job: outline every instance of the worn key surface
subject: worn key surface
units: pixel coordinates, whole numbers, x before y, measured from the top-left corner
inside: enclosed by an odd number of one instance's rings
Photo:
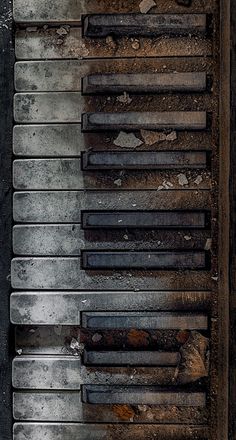
[[[82,169],[87,170],[112,169],[162,169],[189,168],[193,169],[197,168],[202,169],[206,168],[207,164],[207,156],[206,152],[178,152],[166,151],[164,152],[160,151],[152,152],[154,151],[146,152],[141,151],[129,152],[114,152],[98,151],[96,152],[86,152],[82,153]]]
[[[170,35],[202,34],[206,32],[206,14],[200,14],[151,14],[146,15],[136,14],[105,14],[103,15],[91,15],[86,17],[83,21],[83,32],[86,37],[105,37],[112,34],[119,36],[159,36],[163,34]]]
[[[82,312],[82,326],[86,328],[115,329],[127,328],[146,329],[183,329],[194,330],[198,329],[205,330],[208,328],[208,320],[207,315],[197,314],[191,314],[172,312],[158,313],[160,312],[86,312]]]
[[[180,252],[173,251],[169,252],[159,251],[141,252],[104,252],[82,251],[82,265],[84,269],[140,269],[206,269],[206,254],[203,252],[196,252],[198,251],[188,252],[184,251]]]
[[[164,73],[150,74],[146,73],[134,74],[131,73],[127,74],[100,74],[88,75],[82,79],[82,92],[85,94],[95,94],[108,93],[117,94],[125,92],[123,91],[134,93],[160,93],[173,91],[198,92],[206,90],[206,73],[202,72],[189,72],[183,73],[177,72],[179,73]]]
[[[98,211],[82,212],[82,226],[84,229],[103,228],[116,228],[120,229],[127,228],[181,228],[202,228],[206,227],[207,221],[207,212],[186,211],[147,211],[146,212],[138,211],[134,212],[128,211],[111,212],[107,211],[100,212]]]
[[[204,130],[207,126],[206,112],[180,112],[177,111],[173,112],[141,112],[109,113],[84,113],[82,116],[82,131],[92,131],[115,130],[117,131],[122,130],[130,131],[143,129],[154,130],[163,130],[167,129],[178,130]]]
[[[164,391],[157,387],[120,387],[84,386],[82,390],[83,401],[92,404],[107,404],[154,405],[198,406],[206,406],[206,395],[202,392],[185,392],[181,391],[177,392]]]
[[[180,360],[180,354],[175,352],[144,351],[86,351],[85,349],[83,356],[83,361],[85,365],[125,365],[161,366],[176,366]]]
[[[144,424],[127,424],[123,422],[116,424],[92,423],[88,424],[68,423],[16,423],[14,426],[14,440],[42,440],[42,438],[46,440],[63,440],[67,439],[74,440],[86,440],[90,439],[97,440],[106,440],[109,438],[119,438],[119,440],[145,440],[153,438],[156,440],[191,440],[192,437],[195,440],[209,440],[209,429],[207,425],[199,426],[192,425],[189,429],[182,425],[157,425],[148,423]]]
[[[207,311],[209,308],[211,297],[210,291],[157,291],[110,291],[104,292],[104,288],[103,291],[75,292],[62,291],[48,292],[35,291],[27,292],[14,292],[11,296],[11,320],[14,324],[25,325],[80,325],[81,312],[86,311],[119,311],[123,309],[126,311],[146,311],[183,311],[194,312],[194,310],[203,311]],[[37,340],[46,339],[43,333]],[[33,338],[34,334],[28,333],[27,337]],[[155,325],[159,325],[156,321]],[[94,321],[91,321],[92,326]],[[35,345],[31,343],[30,346]],[[20,349],[23,344],[21,343]]]

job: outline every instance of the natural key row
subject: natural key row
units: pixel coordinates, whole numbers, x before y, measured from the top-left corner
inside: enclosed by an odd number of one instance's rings
[[[153,269],[148,271],[144,269],[140,270],[130,268],[114,270],[87,270],[81,269],[81,259],[76,257],[72,258],[56,257],[39,258],[33,257],[21,257],[12,259],[12,268],[11,273],[12,287],[16,289],[37,290],[37,289],[48,290],[96,290],[100,291],[109,290],[167,290],[208,290],[212,288],[213,282],[210,271],[205,269],[191,270],[169,270]]]
[[[14,358],[12,375],[13,379],[13,387],[18,389],[67,390],[74,390],[78,391],[82,385],[142,385],[144,384],[166,386],[173,380],[176,368],[172,367],[114,367],[110,366],[105,368],[100,366],[89,367],[83,366],[80,356],[70,356],[19,356]]]
[[[33,125],[15,125],[13,132],[13,148],[15,156],[36,157],[55,157],[59,158],[66,157],[79,157],[82,151],[93,149],[96,150],[104,145],[107,140],[107,135],[102,133],[91,135],[85,135],[81,131],[81,124],[45,124]],[[210,131],[194,131],[194,138],[191,132],[188,133],[179,132],[175,140],[171,142],[171,149],[174,151],[200,151],[208,151],[212,149]],[[121,133],[110,136],[111,140],[107,146],[107,151],[115,150],[119,150],[122,146],[128,149],[139,147],[136,152],[141,148],[150,150],[147,137],[147,144],[142,136],[147,132],[132,134]],[[162,141],[161,149],[169,151],[170,147],[167,136],[166,142]],[[156,141],[153,145],[152,150],[159,150],[159,146],[158,135]]]
[[[97,440],[105,440],[111,438],[119,438],[119,440],[144,440],[156,438],[154,440],[209,440],[209,430],[206,425],[200,426],[193,425],[189,428],[183,425],[170,425],[140,424],[130,424],[124,423],[116,424],[92,423],[88,424],[68,423],[44,423],[16,423],[14,426],[13,440],[43,440],[63,440],[67,439],[74,440],[86,440],[90,439]]]
[[[13,403],[14,419],[19,421],[74,422],[113,423],[122,422],[130,425],[130,416],[134,416],[135,423],[150,423],[150,415],[152,418],[152,424],[172,424],[187,423],[190,417],[192,424],[202,425],[206,423],[208,410],[207,406],[197,406],[198,400],[194,398],[199,396],[199,403],[203,403],[205,398],[204,393],[196,392],[191,393],[192,399],[188,393],[188,401],[193,400],[193,406],[179,405],[167,405],[163,414],[163,405],[149,405],[148,410],[146,406],[140,407],[136,405],[132,406],[133,410],[124,417],[119,404],[116,408],[112,405],[82,403],[81,391],[52,391],[22,392],[18,391],[13,394]],[[174,401],[178,398],[176,392],[162,392],[162,396],[165,401]],[[180,395],[184,398],[186,393],[182,391],[179,395],[179,401],[181,400]]]
[[[13,164],[13,177],[14,187],[18,189],[82,189],[85,187],[89,188],[90,179],[87,176],[87,185],[83,171],[123,170],[127,169],[132,170],[159,170],[168,169],[172,170],[191,169],[206,169],[208,162],[208,158],[206,152],[199,151],[193,152],[172,152],[168,151],[164,152],[159,151],[157,152],[98,152],[84,153],[81,160],[76,158],[70,159],[31,159],[15,160]]]
[[[209,248],[211,233],[209,229],[186,229],[189,216],[189,224],[194,221],[194,215],[189,214],[186,219],[182,215],[183,221],[181,224],[181,216],[179,225],[168,230],[168,226],[162,225],[158,228],[158,213],[155,219],[155,212],[152,217],[151,212],[147,217],[137,214],[139,224],[134,221],[132,226],[130,222],[135,215],[127,215],[127,222],[122,214],[116,213],[109,220],[124,220],[123,226],[119,223],[118,228],[113,222],[113,226],[108,226],[106,219],[106,214],[104,214],[104,223],[99,225],[99,229],[93,227],[88,230],[82,228],[80,224],[68,224],[18,225],[13,227],[13,250],[15,255],[30,256],[79,256],[85,250],[135,251],[144,250],[155,250],[163,251],[167,249],[171,252],[186,250],[203,249],[208,246]],[[175,224],[175,213],[169,218],[169,224]],[[141,223],[142,219],[151,221],[149,226]],[[131,230],[126,230],[131,225]],[[179,234],[175,229],[180,229]],[[97,217],[95,213],[95,221]]]
[[[211,295],[210,291],[191,291],[186,292],[182,291],[128,291],[123,292],[118,290],[104,292],[104,288],[102,292],[93,291],[83,292],[68,292],[64,291],[58,292],[42,292],[38,291],[30,292],[14,292],[11,296],[11,321],[13,324],[26,325],[40,325],[38,332],[27,332],[27,341],[30,336],[30,345],[31,349],[36,344],[32,340],[36,334],[37,345],[40,339],[42,345],[51,338],[48,334],[49,326],[45,337],[42,325],[80,325],[82,312],[93,312],[90,318],[95,318],[95,323],[100,317],[94,315],[94,311],[107,312],[124,310],[130,312],[142,310],[148,312],[158,311],[193,312],[197,310],[201,312],[209,310]],[[190,317],[188,323],[196,324],[200,323],[197,318],[194,322],[191,315],[185,314]],[[20,336],[20,349],[25,345]],[[65,339],[69,338],[70,332],[66,335],[65,333]],[[152,325],[159,326],[156,320]],[[53,338],[57,335],[56,330],[53,333]],[[186,318],[183,326],[186,328]],[[110,314],[106,318],[112,318]],[[139,321],[136,325],[140,325],[140,318]]]
[[[169,210],[204,210],[211,207],[211,196],[210,191],[206,190],[199,191],[189,190],[170,190],[158,191],[154,190],[146,191],[127,191],[118,190],[114,191],[38,191],[18,192],[14,194],[13,209],[13,214],[15,222],[38,223],[72,223],[81,222],[81,212],[91,210],[91,206],[95,211],[128,211],[134,212],[138,211]]]
[[[146,57],[154,59],[165,57],[167,53],[169,57],[193,56],[196,57],[212,55],[212,41],[204,35],[200,35],[196,38],[189,35],[172,37],[167,38],[167,35],[160,36],[153,41],[153,38],[140,38],[140,44],[138,48],[134,47],[131,39],[123,38],[117,39],[115,47],[109,41],[103,40],[103,44],[87,38],[83,38],[80,27],[70,27],[70,31],[63,36],[63,44],[56,43],[62,38],[58,35],[56,27],[50,27],[44,31],[40,29],[33,32],[28,32],[27,29],[21,29],[16,32],[15,45],[15,55],[18,60],[49,60],[72,59],[76,60],[80,59],[93,60],[97,57],[98,61],[104,59],[137,58]]]
[[[100,92],[110,94],[121,94],[125,91],[135,94],[140,92],[145,93],[182,92],[197,92],[210,91],[210,86],[213,80],[212,59],[205,60],[192,57],[184,58],[154,58],[146,58],[144,63],[142,58],[128,58],[114,59],[114,57],[109,59],[74,60],[34,61],[24,61],[16,62],[14,70],[15,82],[15,88],[17,92],[46,92],[67,91],[82,92],[84,94],[100,94]],[[166,68],[163,74],[163,64]]]
[[[165,129],[188,130],[202,130],[206,128],[207,118],[206,112],[197,111],[195,112],[182,111],[172,112],[141,112],[109,113],[85,113],[87,106],[86,101],[86,97],[82,96],[80,92],[44,92],[40,93],[16,93],[14,96],[14,118],[16,123],[80,123],[82,120],[82,129],[86,131],[103,130],[116,130],[127,129],[132,131],[134,129],[152,129],[161,130]]]
[[[147,189],[163,189],[162,183],[164,178],[162,174],[162,170],[173,170],[171,176],[174,183],[170,183],[169,187],[179,186],[179,173],[182,169],[187,170],[206,169],[209,162],[205,152],[128,152],[124,153],[118,152],[99,152],[95,153],[89,153],[83,156],[82,161],[78,158],[68,159],[26,159],[13,161],[13,184],[15,189],[62,190],[102,189],[104,188],[109,189],[116,188],[119,184],[126,189]],[[126,176],[115,175],[111,173],[114,170],[131,170]],[[197,186],[198,181],[190,175],[190,182],[185,178],[185,185]],[[137,188],[136,180],[143,177],[143,180]],[[209,188],[208,182],[198,182],[203,184],[205,188]],[[141,171],[145,171],[145,175],[141,176]],[[104,171],[109,170],[109,175]]]

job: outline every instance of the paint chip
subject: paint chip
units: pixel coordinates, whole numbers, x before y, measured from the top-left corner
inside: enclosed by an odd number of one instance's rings
[[[143,141],[139,139],[132,133],[126,133],[121,131],[118,136],[113,142],[113,144],[122,148],[125,148],[130,149],[135,148],[143,144]]]
[[[149,9],[151,9],[156,6],[156,2],[153,0],[142,0],[140,4],[139,3],[140,12],[144,14],[145,14],[151,10]]]

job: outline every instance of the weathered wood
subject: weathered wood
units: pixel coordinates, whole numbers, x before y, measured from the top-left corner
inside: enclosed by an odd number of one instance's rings
[[[117,251],[119,252],[89,251],[83,251],[82,256],[82,267],[87,270],[92,269],[102,270],[117,269],[144,269],[148,270],[163,269],[173,269],[171,270],[179,269],[183,270],[190,269],[207,269],[207,264],[205,252],[199,252],[195,251],[191,252],[182,251],[178,252],[174,251],[169,252],[167,251],[151,251],[127,252]]]
[[[120,291],[98,292],[94,291],[86,292],[44,292],[37,291],[33,292],[13,292],[11,296],[11,320],[13,324],[48,325],[80,325],[80,313],[83,311],[120,311],[121,309],[133,311],[137,311],[141,310],[148,311],[186,311],[190,312],[195,310],[204,311],[208,311],[211,298],[211,293],[206,291],[191,291],[187,292],[181,291],[177,292],[173,291],[162,292],[148,291],[124,292]]]
[[[158,39],[140,39],[141,44],[138,50],[132,47],[132,41],[125,38],[118,40],[115,48],[108,43],[98,45],[94,40],[84,39],[82,36],[81,28],[77,27],[71,27],[69,32],[63,39],[63,44],[56,44],[60,38],[57,32],[57,28],[50,28],[45,31],[28,32],[27,30],[20,30],[15,33],[15,44],[16,58],[20,60],[61,59],[78,59],[82,58],[86,59],[99,58],[118,58],[125,57],[129,58],[140,57],[152,57],[156,58],[165,57],[168,52],[168,57],[185,56],[203,56],[212,55],[212,44],[209,39],[203,38],[177,37],[175,38],[158,37]]]
[[[82,213],[82,227],[86,229],[101,228],[116,228],[120,229],[125,228],[135,228],[139,227],[146,228],[175,228],[179,229],[186,228],[206,228],[206,213],[193,211],[169,211],[143,212],[123,212],[125,211],[117,212],[100,212],[91,211]]]
[[[52,124],[50,125],[15,125],[13,133],[13,148],[15,156],[43,156],[47,157],[54,156],[80,156],[80,154],[84,144],[83,137],[80,124]]]
[[[53,93],[47,92],[49,93],[16,93],[14,96],[14,118],[16,123],[55,123],[59,122],[64,123],[77,123],[81,121],[81,112],[83,112],[84,106],[84,99],[79,92],[63,92]]]
[[[169,391],[163,391],[156,387],[115,387],[93,386],[83,386],[82,393],[83,401],[92,404],[111,404],[150,405],[160,405],[193,406],[206,406],[206,395],[202,392],[189,392],[177,391],[173,392]]]
[[[118,425],[90,424],[89,425],[83,424],[43,423],[16,423],[14,426],[14,440],[42,440],[43,437],[46,440],[63,440],[67,438],[71,440],[90,440],[92,435],[92,440],[107,440],[110,436],[123,440],[145,440],[149,438],[155,438],[155,440],[190,440],[194,437],[194,440],[208,440],[209,436],[209,429],[205,426],[200,427],[192,426],[188,428],[181,426],[165,425],[167,426],[150,424],[142,425],[132,425],[122,424]]]
[[[82,229],[79,224],[59,225],[22,225],[14,226],[13,231],[13,250],[15,255],[34,256],[79,256],[82,250],[96,250],[106,249],[111,250],[139,250],[141,249],[156,250],[158,245],[158,250],[173,249],[173,250],[192,249],[196,248],[203,249],[206,245],[207,241],[211,235],[210,230],[199,231],[191,230],[190,240],[186,240],[186,229],[176,236],[176,231],[144,229],[140,235],[140,229],[133,229],[130,233],[121,229],[106,229],[106,226],[98,231],[91,229],[88,231]]]
[[[187,92],[198,91],[204,91],[206,88],[206,74],[202,72],[191,73],[193,72],[182,73],[178,72],[179,73],[158,73],[154,74],[145,73],[135,74],[131,73],[125,74],[92,74],[83,78],[82,83],[82,89],[83,93],[88,94],[114,93],[115,94],[123,93],[125,91],[135,93],[153,93],[175,91],[183,91]]]
[[[42,392],[38,391],[37,393],[32,392],[14,392],[14,404],[13,408],[15,420],[34,421],[45,421],[50,422],[55,421],[64,422],[70,422],[109,423],[116,422],[130,423],[130,415],[128,411],[130,407],[118,405],[118,408],[111,405],[93,405],[82,403],[80,392],[57,392]],[[163,415],[163,407],[157,406],[149,405],[148,409],[144,406],[142,411],[139,407],[132,405],[134,409],[134,421],[137,423],[149,423],[152,417],[152,424],[160,423],[189,424],[189,418],[192,424],[202,425],[207,422],[207,407],[196,407],[166,406]],[[127,410],[127,415],[126,412],[120,414],[120,409]]]
[[[57,356],[53,357],[45,356],[19,356],[13,360],[13,385],[15,388],[26,389],[78,390],[82,384],[101,385],[167,385],[174,377],[175,367],[152,367],[148,368],[142,367],[90,367],[88,368],[82,365],[79,356]]]
[[[187,168],[193,169],[195,168],[204,169],[207,165],[207,159],[206,152],[164,152],[160,151],[156,152],[151,151],[149,152],[138,151],[132,152],[111,152],[99,151],[97,152],[88,152],[82,153],[82,166],[83,170],[92,170],[115,169],[173,169],[178,168],[182,169]]]
[[[82,131],[87,132],[106,130],[123,130],[130,131],[143,129],[154,130],[163,130],[167,129],[178,130],[205,130],[207,125],[206,116],[206,112],[177,112],[136,112],[114,113],[84,113],[82,116]]]
[[[82,321],[81,325],[86,328],[97,328],[110,329],[121,328],[154,329],[170,329],[207,330],[208,326],[208,319],[206,315],[194,314],[183,314],[175,312],[163,312],[161,313],[153,312],[82,312]]]
[[[0,51],[1,55],[0,70],[0,143],[1,147],[0,160],[0,173],[1,177],[0,188],[0,202],[1,206],[0,223],[0,288],[1,308],[0,331],[0,436],[1,440],[8,440],[12,438],[12,407],[11,384],[12,338],[12,334],[9,319],[9,299],[11,291],[9,276],[12,253],[11,244],[12,210],[12,152],[13,100],[14,86],[13,81],[14,59],[14,29],[12,17],[12,1],[6,0],[2,0],[0,7]]]
[[[81,221],[81,211],[92,209],[101,211],[106,210],[128,210],[135,211],[139,210],[194,209],[204,209],[211,207],[211,196],[210,191],[178,190],[150,191],[120,191],[62,191],[58,192],[54,191],[40,192],[41,191],[29,192],[18,192],[14,194],[13,209],[13,214],[15,222],[36,223],[48,223],[52,222],[57,223],[72,223]]]
[[[183,14],[185,15],[177,14],[173,15],[153,14],[144,15],[140,14],[113,14],[94,15],[96,14],[85,17],[83,21],[83,32],[86,37],[105,37],[109,35],[126,36],[146,36],[175,35],[201,34],[206,32],[206,14]]]
[[[11,277],[13,288],[18,289],[35,290],[39,289],[46,290],[51,289],[56,290],[60,289],[79,290],[123,290],[169,290],[173,289],[178,290],[206,290],[211,289],[213,282],[210,271],[170,271],[159,270],[145,271],[130,270],[108,271],[85,271],[80,269],[81,263],[80,258],[29,258],[13,258],[12,263]]]

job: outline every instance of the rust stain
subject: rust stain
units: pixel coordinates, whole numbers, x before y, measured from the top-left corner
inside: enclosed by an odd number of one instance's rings
[[[146,332],[142,330],[131,329],[128,334],[127,336],[127,340],[129,344],[133,345],[134,347],[139,346],[148,346],[149,344],[149,333]]]
[[[132,421],[135,415],[135,413],[131,406],[125,405],[113,405],[112,409],[113,411],[120,420],[127,421]]]
[[[186,330],[181,330],[183,331],[179,331],[176,336],[176,340],[181,344],[185,344],[189,338],[190,334],[190,332]]]

